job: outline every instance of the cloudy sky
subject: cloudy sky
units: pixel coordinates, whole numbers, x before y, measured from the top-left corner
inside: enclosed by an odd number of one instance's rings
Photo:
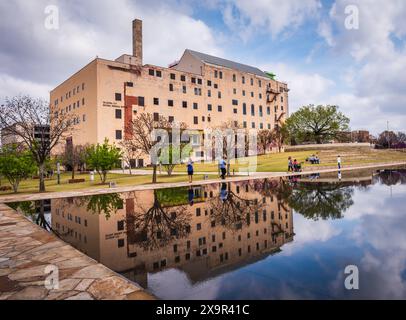
[[[38,0],[34,1],[18,0],[0,0],[0,11],[2,15],[0,22],[0,99],[23,92],[47,98],[51,89],[97,56],[113,60],[124,53],[131,53],[131,22],[135,17],[144,20],[144,62],[165,66],[179,58],[186,47],[256,66],[264,70],[276,73],[279,80],[286,81],[290,87],[290,110],[294,111],[304,104],[336,104],[351,118],[351,128],[356,129],[369,129],[374,133],[385,130],[388,122],[391,130],[406,130],[406,18],[406,0],[373,1],[369,0],[206,0],[138,0]],[[53,4],[59,9],[59,29],[46,29],[46,7]],[[349,15],[355,11],[348,5],[355,5],[359,14],[358,29],[348,29]]]

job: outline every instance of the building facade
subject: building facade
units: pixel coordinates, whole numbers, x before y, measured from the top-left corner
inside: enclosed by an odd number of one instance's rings
[[[179,61],[166,68],[142,63],[142,22],[136,19],[133,23],[133,55],[123,55],[113,61],[99,58],[98,57],[50,92],[51,112],[72,113],[74,117],[74,128],[72,139],[74,144],[101,143],[107,138],[111,142],[117,143],[126,138],[125,128],[139,112],[147,112],[157,117],[164,116],[171,122],[184,122],[189,128],[200,132],[207,128],[218,127],[228,122],[249,129],[273,129],[288,116],[288,91],[287,84],[275,80],[270,76],[257,68],[186,49]],[[200,151],[193,156],[205,157]],[[201,143],[197,137],[197,144]]]

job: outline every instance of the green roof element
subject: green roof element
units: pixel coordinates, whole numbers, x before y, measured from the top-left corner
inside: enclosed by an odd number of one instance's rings
[[[274,73],[270,72],[265,72],[265,73],[270,79],[275,80],[276,75]]]

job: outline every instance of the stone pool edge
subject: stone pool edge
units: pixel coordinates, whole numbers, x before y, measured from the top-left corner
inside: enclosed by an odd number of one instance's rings
[[[0,204],[0,300],[153,300],[157,299],[136,283],[132,282],[74,248],[74,247],[38,226],[16,211],[4,204]],[[45,284],[45,279],[56,265],[59,275],[59,289],[46,289]]]

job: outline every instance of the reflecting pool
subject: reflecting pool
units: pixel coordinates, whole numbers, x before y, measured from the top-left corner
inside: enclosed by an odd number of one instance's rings
[[[254,180],[171,189],[162,189],[92,196],[10,204],[15,208],[27,215],[34,221],[83,252],[131,280],[136,282],[158,297],[164,299],[340,299],[381,298],[406,299],[406,169],[393,170],[347,172],[289,178]],[[347,290],[343,284],[347,275],[343,272],[348,265],[356,265],[359,271],[359,290]]]

